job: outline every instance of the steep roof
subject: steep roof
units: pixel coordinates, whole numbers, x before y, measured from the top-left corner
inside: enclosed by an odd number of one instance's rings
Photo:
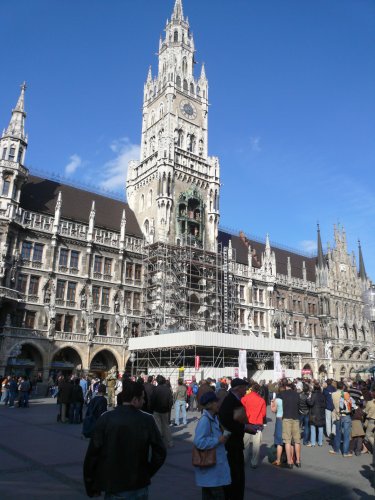
[[[303,279],[303,262],[305,260],[307,280],[314,282],[316,278],[315,273],[316,257],[307,257],[291,251],[271,246],[271,250],[275,252],[276,260],[276,272],[280,274],[286,275],[288,274],[287,267],[288,257],[290,257],[292,277]],[[236,261],[241,264],[248,265],[248,249],[247,242],[249,243],[253,252],[252,263],[253,267],[259,268],[261,264],[261,256],[265,249],[265,244],[244,237],[233,235],[224,231],[219,231],[219,240],[223,245],[227,246],[230,238],[232,242],[232,248],[236,250]]]
[[[54,215],[58,194],[61,190],[62,198],[62,217],[70,220],[88,224],[92,203],[95,200],[95,226],[111,230],[120,231],[122,213],[125,208],[126,215],[126,233],[138,237],[143,238],[142,233],[133,211],[130,208],[127,203],[101,195],[54,181],[30,175],[22,190],[20,204],[23,209]]]

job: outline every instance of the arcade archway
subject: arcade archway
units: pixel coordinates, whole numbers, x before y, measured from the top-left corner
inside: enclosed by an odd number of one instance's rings
[[[43,356],[40,350],[35,345],[27,343],[22,344],[16,344],[11,350],[7,361],[6,374],[8,375],[27,376],[31,378],[35,377],[39,380],[42,380],[43,372]]]
[[[79,375],[82,370],[82,361],[80,356],[76,350],[70,347],[64,347],[56,352],[52,359],[51,368],[52,374],[56,374],[61,372],[65,375],[75,374]]]
[[[98,376],[99,378],[104,379],[109,371],[113,368],[118,372],[118,363],[115,356],[111,351],[105,349],[96,353],[92,359],[90,366],[90,372]]]

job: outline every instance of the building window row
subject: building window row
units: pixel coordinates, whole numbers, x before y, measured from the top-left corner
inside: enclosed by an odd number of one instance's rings
[[[44,245],[36,242],[25,241],[22,243],[21,254],[22,261],[26,261],[41,264],[43,260],[43,255]]]
[[[35,311],[23,310],[16,310],[16,311],[12,316],[12,326],[22,328],[27,328],[34,329],[36,325],[36,313]]]
[[[34,298],[37,302],[38,297],[40,278],[39,276],[29,275],[19,273],[17,280],[17,287],[16,287],[18,291],[24,294],[28,294],[29,298]]]
[[[64,305],[74,307],[76,302],[76,297],[77,283],[69,281],[61,280],[57,280],[56,289],[56,305]]]
[[[78,271],[79,267],[79,260],[80,252],[73,250],[69,250],[65,248],[60,248],[59,261],[59,270],[64,271],[68,270],[69,269],[74,271]]]
[[[104,278],[110,278],[112,274],[112,258],[103,257],[95,254],[94,259],[94,277],[99,278],[101,278],[104,274]]]
[[[142,275],[142,266],[141,264],[137,264],[127,263],[126,266],[126,279],[129,280],[141,281]]]

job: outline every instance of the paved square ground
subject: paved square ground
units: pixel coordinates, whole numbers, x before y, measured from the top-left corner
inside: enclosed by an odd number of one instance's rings
[[[49,500],[80,500],[86,498],[82,480],[82,465],[88,441],[81,438],[81,425],[57,424],[56,419],[57,410],[56,399],[39,399],[31,401],[30,409],[0,407],[1,436],[0,455],[0,500]],[[256,471],[247,466],[245,499],[293,499],[297,500],[318,499],[375,499],[374,478],[370,455],[345,459],[340,456],[331,456],[328,452],[329,448],[326,444],[321,448],[302,448],[302,469],[287,470],[272,467],[268,462],[266,455],[268,447],[272,444],[274,423],[270,420],[264,432],[262,450],[262,463]],[[200,489],[195,486],[194,471],[191,465],[191,443],[198,414],[194,412],[188,414],[189,422],[187,427],[173,427],[175,447],[169,450],[166,463],[154,478],[150,490],[150,500],[191,500],[200,498]]]

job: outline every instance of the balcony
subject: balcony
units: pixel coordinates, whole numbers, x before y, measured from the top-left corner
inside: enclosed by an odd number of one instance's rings
[[[36,269],[41,269],[42,267],[42,262],[40,261],[32,261],[32,267]]]
[[[64,341],[69,340],[73,342],[77,342],[81,343],[89,341],[88,340],[88,338],[86,334],[81,334],[69,332],[56,332],[54,336],[55,341],[56,340],[60,340]]]
[[[75,275],[77,275],[79,271],[78,268],[71,267],[70,269],[69,267],[69,270],[70,274]]]
[[[27,297],[27,301],[35,303],[38,303],[39,299],[38,295],[34,295],[30,294]]]
[[[68,268],[67,267],[63,265],[59,265],[58,270],[60,270],[58,271],[62,273],[66,273],[68,272]]]
[[[110,306],[108,305],[101,305],[101,311],[104,312],[109,312],[110,310]]]
[[[71,300],[67,300],[66,303],[66,307],[70,307],[75,308],[76,306],[76,302]]]
[[[44,339],[48,337],[48,332],[46,331],[33,329],[29,328],[9,326],[4,326],[2,330],[2,334],[7,336],[14,337],[30,338],[31,339],[40,338]]]
[[[102,273],[98,272],[94,272],[93,274],[93,278],[96,279],[102,279]]]
[[[0,298],[5,298],[18,301],[19,302],[25,301],[26,299],[26,295],[14,289],[12,289],[4,287],[0,287]]]
[[[56,298],[55,302],[56,306],[58,306],[62,307],[66,304],[65,303],[64,299],[58,298]]]
[[[93,339],[93,342],[97,344],[112,345],[121,345],[124,343],[124,339],[122,337],[118,337],[101,335],[95,335]]]

